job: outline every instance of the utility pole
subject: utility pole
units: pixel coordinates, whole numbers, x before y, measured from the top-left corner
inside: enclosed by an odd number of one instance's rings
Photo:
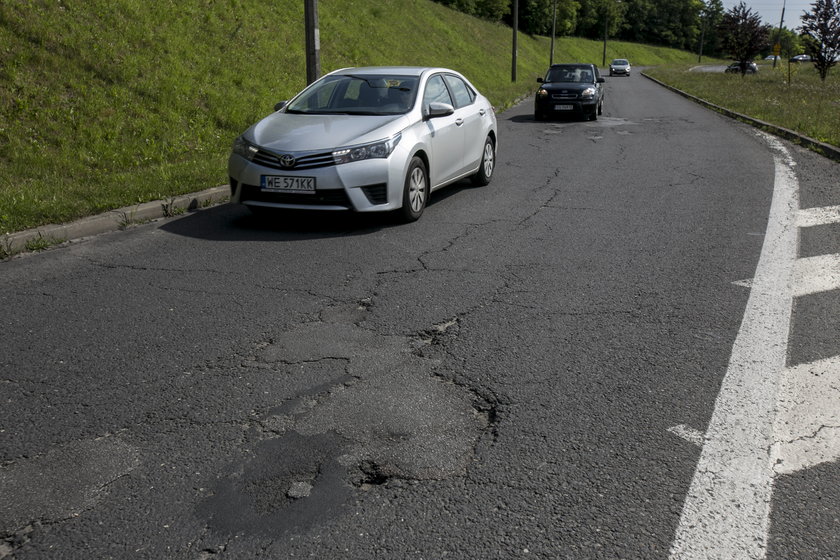
[[[773,49],[774,56],[773,63],[773,68],[775,69],[777,61],[780,55],[781,51],[781,47],[780,43],[783,24],[784,19],[785,7],[786,2],[783,0],[783,5],[778,33],[776,42]]]
[[[310,84],[319,78],[321,74],[320,61],[320,44],[318,15],[317,0],[304,0],[305,22],[305,41],[307,84]]]
[[[605,3],[605,12],[604,16],[605,20],[604,27],[603,52],[602,67],[606,67],[606,50],[607,46],[608,24],[608,10]]]
[[[550,58],[550,67],[553,63],[555,43],[556,24],[556,20],[557,0],[554,0],[553,5],[552,32],[551,30]]]
[[[511,78],[512,82],[516,82],[517,78],[517,44],[518,36],[517,38],[518,30],[518,0],[513,0],[513,27],[512,50],[512,61]]]

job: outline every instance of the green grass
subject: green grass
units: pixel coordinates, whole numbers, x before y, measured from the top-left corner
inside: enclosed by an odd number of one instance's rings
[[[5,0],[0,3],[0,234],[73,219],[142,202],[161,200],[227,183],[226,162],[232,140],[251,123],[270,113],[275,102],[289,98],[305,85],[303,3],[294,0]],[[518,35],[517,82],[511,82],[511,29],[501,25],[475,19],[427,0],[332,0],[319,3],[322,72],[357,65],[430,65],[450,67],[464,73],[501,110],[535,90],[535,77],[543,74],[549,60],[549,38]],[[636,65],[689,63],[695,55],[675,50],[609,41],[607,58],[627,57]],[[602,42],[563,38],[556,41],[554,61],[602,62]]]
[[[751,75],[698,72],[692,72],[686,67],[663,66],[647,71],[652,77],[714,104],[768,123],[798,132],[816,140],[840,147],[840,69],[832,69],[824,84],[811,64],[789,65],[785,62],[773,69],[772,64],[760,64],[758,73]]]

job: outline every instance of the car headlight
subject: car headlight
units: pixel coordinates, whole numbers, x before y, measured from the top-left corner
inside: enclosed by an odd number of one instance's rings
[[[252,161],[259,149],[241,136],[235,139],[232,148],[233,153],[234,153]]]
[[[596,92],[595,88],[591,87],[587,87],[581,94],[581,98],[586,99],[591,99],[595,97]]]
[[[540,88],[537,93],[537,96],[540,97],[545,97],[548,95],[548,91],[546,89],[542,88]]]
[[[332,154],[335,164],[340,164],[364,160],[374,158],[387,158],[393,151],[401,139],[401,133],[390,138],[370,143],[342,148],[333,151]]]

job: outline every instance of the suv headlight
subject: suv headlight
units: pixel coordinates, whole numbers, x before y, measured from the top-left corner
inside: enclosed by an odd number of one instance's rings
[[[545,97],[548,95],[548,91],[546,89],[542,88],[540,88],[537,93],[537,96],[540,97]]]
[[[592,87],[587,87],[581,94],[581,98],[586,99],[590,99],[594,98],[596,93],[596,89]]]
[[[240,136],[234,140],[232,148],[233,153],[241,156],[251,161],[258,151],[258,148]]]
[[[390,155],[401,140],[401,133],[390,138],[370,143],[336,149],[332,153],[335,164],[340,164],[374,158],[386,158]]]

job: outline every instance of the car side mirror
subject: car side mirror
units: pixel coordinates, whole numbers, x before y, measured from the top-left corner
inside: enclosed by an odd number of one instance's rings
[[[432,118],[446,116],[453,114],[455,110],[453,106],[449,104],[437,102],[432,102],[429,106],[427,113],[427,118]]]
[[[536,80],[536,82],[540,83],[544,83],[544,79],[542,77],[538,77]]]
[[[279,102],[274,105],[274,110],[277,111],[281,110],[284,106],[285,107],[288,102],[284,100]]]
[[[598,83],[603,83],[605,82],[605,78],[603,77],[598,77],[597,80]]]

